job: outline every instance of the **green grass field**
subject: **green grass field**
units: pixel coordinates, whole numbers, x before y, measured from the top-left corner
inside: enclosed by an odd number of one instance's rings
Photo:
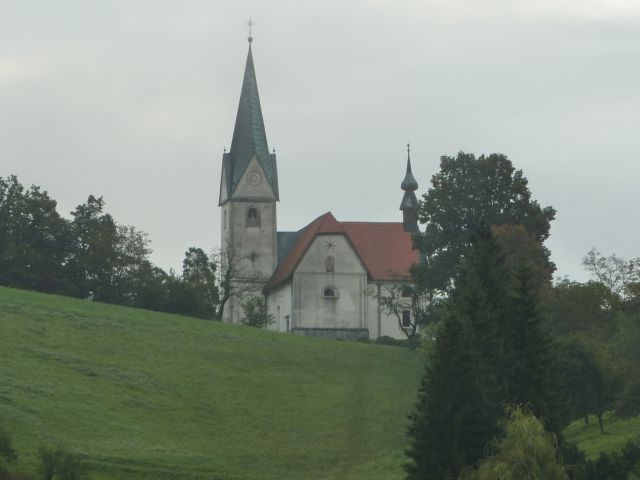
[[[580,420],[572,423],[565,431],[567,440],[578,444],[581,449],[584,450],[588,457],[593,459],[597,458],[599,452],[610,452],[622,449],[628,440],[640,438],[640,417],[629,419],[622,419],[616,418],[611,414],[606,414],[604,420],[604,427],[605,433],[603,436],[600,432],[596,416],[590,417],[590,422],[589,426],[585,426],[584,421]]]
[[[390,480],[403,478],[406,417],[413,405],[422,368],[419,355],[402,348],[322,340],[262,331],[256,329],[34,293],[0,287],[0,423],[9,431],[20,456],[17,469],[33,474],[39,445],[62,443],[87,458],[92,479],[351,479]],[[588,428],[580,420],[569,426],[565,434],[593,458],[598,452],[620,449],[628,439],[640,435],[640,419],[622,420],[606,417],[606,435],[600,435],[595,417]]]
[[[35,472],[37,447],[60,442],[86,457],[94,479],[401,479],[407,417],[414,402],[421,369],[419,356],[403,348],[319,340],[182,317],[10,289],[0,287],[0,420],[11,435],[19,454],[18,471]]]

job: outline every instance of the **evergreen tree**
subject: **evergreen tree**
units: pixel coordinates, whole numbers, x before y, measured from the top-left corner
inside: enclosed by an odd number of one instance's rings
[[[562,426],[563,406],[560,382],[554,372],[554,363],[551,346],[551,339],[542,326],[542,317],[538,296],[539,288],[532,269],[523,263],[512,280],[509,310],[506,316],[508,322],[502,332],[502,336],[505,374],[505,385],[507,389],[507,400],[510,405],[527,405],[535,416],[541,419],[549,431],[559,434]]]
[[[478,360],[484,369],[485,384],[494,383],[503,383],[503,342],[501,337],[506,323],[508,288],[508,274],[504,262],[504,258],[487,228],[474,239],[474,244],[468,255],[462,262],[448,306],[450,310],[468,321],[472,344],[479,355]],[[487,376],[494,377],[490,380]]]
[[[507,405],[520,404],[529,406],[533,413],[545,421],[553,433],[560,432],[562,404],[554,374],[550,340],[543,330],[538,295],[541,287],[529,267],[507,268],[504,255],[488,229],[483,229],[460,266],[454,289],[447,303],[448,317],[443,324],[425,373],[409,432],[411,446],[407,453],[412,461],[406,468],[410,479],[444,480],[454,478],[480,458],[487,443],[500,429],[502,413]]]
[[[477,356],[470,341],[471,335],[467,328],[468,322],[455,315],[444,322],[439,331],[435,346],[426,366],[414,412],[410,417],[411,421],[408,432],[410,443],[407,454],[411,461],[405,467],[409,480],[442,480],[455,479],[462,468],[473,464],[482,456],[485,444],[497,433],[497,419],[499,412],[494,405],[487,401],[478,367]]]

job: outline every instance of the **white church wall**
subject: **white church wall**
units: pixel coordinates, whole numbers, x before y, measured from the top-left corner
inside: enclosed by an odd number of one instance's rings
[[[228,212],[227,219],[229,232],[227,237],[236,254],[241,255],[244,261],[244,270],[255,270],[264,276],[265,283],[275,269],[276,255],[276,232],[274,227],[276,220],[276,202],[254,202],[241,200],[230,202],[223,207],[223,221],[224,223],[225,208]],[[260,226],[247,226],[247,213],[250,208],[257,209],[260,220]],[[223,238],[225,238],[225,232],[223,228]]]
[[[366,293],[365,297],[367,313],[367,327],[369,330],[369,335],[371,339],[377,339],[380,335],[380,323],[379,325],[380,318],[379,303],[376,297],[378,286],[374,283],[369,283],[366,289]]]
[[[365,293],[367,278],[367,273],[359,258],[344,235],[335,233],[334,235],[319,235],[312,243],[294,273],[292,297],[293,299],[291,324],[292,328],[367,328],[366,298]],[[328,298],[324,295],[326,288],[332,288],[336,294],[336,298]],[[333,257],[333,261],[328,262],[327,257]]]
[[[382,310],[381,321],[381,329],[380,336],[388,336],[397,339],[406,339],[407,337],[399,326],[397,317],[395,315],[387,313]]]
[[[383,282],[371,282],[367,288],[368,314],[368,321],[370,336],[373,339],[383,336],[388,336],[397,339],[406,339],[407,337],[399,326],[397,317],[394,314],[387,312],[380,306],[379,295],[384,295],[384,291],[386,285],[392,285],[391,283]],[[407,303],[407,309],[410,309],[410,303]]]
[[[267,302],[268,312],[273,315],[274,321],[268,328],[270,330],[285,332],[290,330],[291,306],[291,284],[287,283],[269,293],[267,296]]]

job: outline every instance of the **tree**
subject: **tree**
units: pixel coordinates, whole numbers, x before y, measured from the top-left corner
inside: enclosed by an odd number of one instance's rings
[[[103,213],[104,201],[102,197],[96,198],[90,194],[86,203],[78,206],[71,214],[73,218],[72,223],[73,244],[68,264],[69,275],[72,280],[71,293],[74,296],[108,302],[113,298],[112,284],[113,274],[117,261],[116,245],[118,238],[117,226],[111,215]]]
[[[0,178],[0,284],[21,288],[38,290],[48,292],[57,292],[63,289],[65,281],[63,271],[63,266],[66,260],[69,237],[69,223],[56,212],[56,202],[37,186],[25,190],[16,177],[12,176],[5,179]]]
[[[474,348],[478,353],[477,361],[483,371],[483,381],[488,390],[497,390],[491,394],[494,402],[506,402],[507,391],[505,365],[508,361],[505,357],[504,335],[507,327],[507,318],[509,310],[509,276],[504,257],[488,229],[476,236],[467,255],[461,264],[455,281],[456,285],[447,302],[447,308],[468,322]]]
[[[428,298],[428,293],[418,285],[409,281],[405,281],[399,280],[381,286],[379,294],[376,294],[376,298],[379,302],[381,310],[389,315],[393,315],[397,320],[399,329],[405,334],[411,346],[415,346],[416,338],[418,327],[426,325],[427,319],[427,309],[431,303]]]
[[[240,299],[253,296],[262,288],[266,279],[260,272],[247,266],[247,260],[236,251],[231,244],[228,244],[213,254],[213,260],[216,265],[217,279],[217,283],[219,291],[219,301],[215,308],[214,315],[215,319],[221,321],[223,317],[227,303],[234,297]]]
[[[488,227],[476,235],[467,254],[459,266],[454,288],[445,303],[448,316],[443,322],[430,358],[409,433],[411,445],[408,455],[414,461],[406,467],[410,478],[452,479],[480,458],[487,441],[498,432],[503,407],[517,402],[528,406],[543,417],[553,431],[558,432],[562,423],[558,384],[553,373],[553,360],[548,339],[542,327],[539,299],[540,284],[532,268],[527,263],[508,265],[506,256],[491,233]]]
[[[619,257],[614,254],[607,257],[603,256],[599,250],[593,248],[587,253],[583,259],[583,264],[586,270],[599,282],[606,287],[609,293],[609,307],[615,310],[620,308],[623,304],[636,296],[636,289],[639,282],[640,284],[640,257],[629,260]]]
[[[558,366],[564,386],[564,395],[568,400],[573,413],[573,418],[583,417],[588,424],[588,415],[592,414],[597,417],[601,434],[604,434],[604,413],[613,406],[613,402],[615,390],[615,377],[609,370],[605,356],[607,352],[601,352],[597,355],[593,346],[588,346],[575,340],[561,342],[561,349],[562,354]]]
[[[84,480],[88,478],[86,465],[80,456],[61,445],[54,446],[41,446],[38,451],[38,455],[40,460],[39,469],[42,480],[74,480]]]
[[[612,339],[610,350],[615,352],[615,362],[618,366],[621,384],[615,400],[615,408],[616,414],[625,417],[632,417],[640,414],[640,377],[638,373],[640,369],[640,332],[640,313],[622,312],[616,316],[616,323],[618,330]]]
[[[215,313],[219,303],[219,286],[217,280],[217,263],[211,258],[200,248],[191,247],[185,254],[183,264],[182,281],[186,288],[183,289],[183,293],[188,301],[188,312],[182,312],[202,318],[211,319],[217,318]]]
[[[550,294],[552,287],[552,282],[555,265],[549,261],[549,250],[541,244],[535,236],[527,231],[523,225],[503,224],[491,226],[491,233],[504,257],[505,267],[511,276],[517,275],[520,269],[524,266],[530,271],[532,281],[540,297],[546,299]]]
[[[268,313],[266,303],[264,297],[254,296],[250,296],[243,301],[242,305],[244,316],[241,322],[246,325],[260,328],[264,328],[270,324],[273,323],[274,319],[273,315]]]
[[[556,443],[554,435],[545,432],[542,422],[533,415],[520,408],[514,408],[509,413],[505,437],[492,442],[490,447],[493,452],[490,456],[482,460],[477,470],[468,473],[464,476],[464,480],[567,480],[567,476],[557,460]]]
[[[543,327],[540,300],[539,281],[533,269],[525,264],[521,264],[517,272],[512,276],[509,309],[502,335],[504,366],[506,372],[507,400],[509,404],[524,405],[531,409],[532,414],[544,421],[547,430],[559,435],[566,419],[565,406],[562,398],[560,380],[555,371],[556,362],[551,347],[551,339]]]
[[[442,156],[440,170],[432,179],[432,186],[422,199],[419,209],[419,221],[426,225],[425,231],[416,236],[416,242],[420,250],[426,257],[426,266],[419,272],[420,280],[429,288],[448,292],[452,290],[454,278],[461,259],[467,254],[474,236],[487,227],[495,225],[522,225],[531,236],[540,244],[549,236],[550,222],[555,218],[555,210],[550,207],[543,208],[531,198],[527,180],[521,170],[515,170],[510,160],[502,154],[493,154],[476,159],[474,155],[461,152],[455,157]],[[551,265],[546,251],[546,263]]]
[[[12,445],[11,437],[9,435],[6,431],[0,427],[0,477],[7,472],[8,464],[15,462],[17,458],[17,454]]]
[[[147,234],[129,226],[118,225],[111,215],[103,212],[105,203],[102,197],[97,198],[90,194],[86,203],[78,206],[72,213],[71,231],[73,238],[67,268],[70,285],[69,293],[78,297],[111,303],[134,305],[138,286],[136,282],[141,271],[145,269],[151,249]]]
[[[418,395],[418,401],[410,418],[409,435],[409,447],[406,453],[410,461],[405,467],[409,480],[438,480],[457,479],[461,470],[472,465],[482,456],[485,444],[498,432],[499,409],[485,395],[484,379],[478,367],[478,358],[471,340],[472,334],[468,329],[468,323],[456,316],[451,316],[440,326],[435,345],[427,362]]]
[[[606,307],[609,293],[603,285],[597,282],[580,283],[563,279],[553,286],[551,294],[548,298],[547,304],[549,327],[556,336],[561,335],[578,334],[583,337],[596,337],[601,339],[607,337],[613,329],[613,315]]]

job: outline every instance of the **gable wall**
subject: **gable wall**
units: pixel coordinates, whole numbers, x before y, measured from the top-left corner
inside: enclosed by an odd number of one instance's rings
[[[367,273],[359,258],[346,238],[342,233],[331,235],[320,235],[316,237],[293,274],[292,291],[291,322],[292,328],[367,328],[367,317],[366,301]],[[323,297],[323,290],[327,287],[332,287],[338,292],[338,298],[332,299]],[[325,261],[329,254],[335,258],[335,270],[327,273]],[[333,242],[334,246],[329,249],[328,242]]]
[[[271,199],[275,200],[275,194],[260,163],[254,154],[232,195],[232,198],[258,198]],[[247,176],[253,173],[260,175],[261,180],[258,185],[252,185],[247,182]]]

